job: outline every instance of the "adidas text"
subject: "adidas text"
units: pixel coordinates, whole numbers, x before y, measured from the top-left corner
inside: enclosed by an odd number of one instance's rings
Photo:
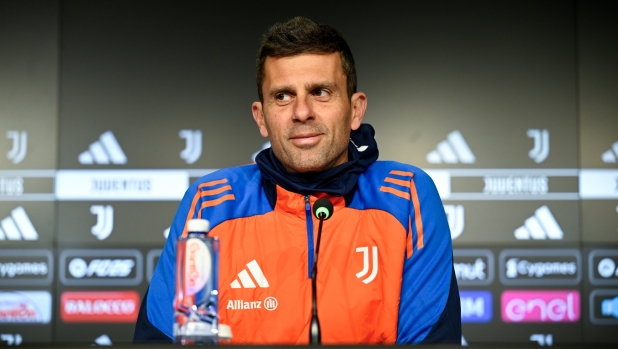
[[[261,308],[262,301],[255,301],[233,300],[229,300],[226,309],[233,310],[255,309],[261,309],[262,307]]]

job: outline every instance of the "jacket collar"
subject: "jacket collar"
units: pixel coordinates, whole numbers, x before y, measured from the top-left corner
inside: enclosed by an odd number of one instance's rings
[[[306,195],[314,195],[322,193],[332,196],[344,196],[347,203],[352,197],[358,178],[380,155],[374,138],[375,132],[372,126],[368,124],[363,124],[356,130],[351,132],[351,137],[348,146],[348,161],[335,167],[322,172],[290,173],[284,168],[274,154],[271,148],[267,148],[259,153],[255,159],[262,175],[264,188],[270,204],[274,209],[277,199],[277,186],[291,192]]]

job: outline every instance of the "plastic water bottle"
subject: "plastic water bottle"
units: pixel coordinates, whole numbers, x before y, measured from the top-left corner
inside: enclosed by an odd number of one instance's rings
[[[219,338],[218,295],[218,264],[219,242],[217,238],[206,237],[210,227],[208,220],[198,219],[188,221],[188,235],[177,240],[176,268],[176,294],[174,302],[175,311],[174,322],[174,333],[175,343],[185,345],[192,345],[207,344],[214,345],[218,344]]]

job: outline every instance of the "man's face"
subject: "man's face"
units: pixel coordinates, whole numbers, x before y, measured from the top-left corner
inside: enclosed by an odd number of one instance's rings
[[[348,98],[346,77],[343,72],[339,52],[330,54],[301,54],[296,56],[276,58],[268,57],[265,62],[265,74],[262,87],[264,103],[254,102],[252,106],[253,115],[262,136],[269,137],[274,154],[289,172],[324,171],[347,161],[347,149],[351,130],[355,130],[360,126],[366,107],[366,96],[360,92],[354,94],[351,99]]]

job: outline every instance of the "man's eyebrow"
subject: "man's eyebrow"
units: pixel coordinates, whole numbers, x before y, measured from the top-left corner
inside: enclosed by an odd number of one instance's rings
[[[271,88],[268,92],[268,96],[272,97],[280,93],[289,93],[294,91],[294,89],[292,86],[286,85],[282,85],[284,86],[276,86]]]
[[[312,91],[318,89],[324,88],[329,89],[334,91],[338,89],[336,84],[335,83],[326,81],[326,82],[309,83],[305,84],[305,88],[309,91]]]

